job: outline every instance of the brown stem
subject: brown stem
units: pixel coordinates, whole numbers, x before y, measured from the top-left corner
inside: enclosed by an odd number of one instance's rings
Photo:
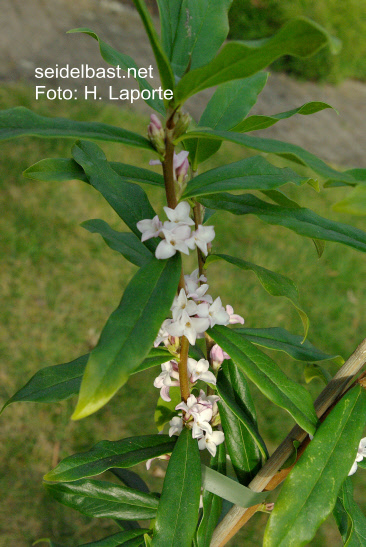
[[[366,362],[366,338],[357,348],[317,398],[314,404],[318,417],[322,417],[332,405],[347,389]],[[308,434],[296,425],[250,483],[249,488],[256,492],[260,492],[264,490],[278,471],[288,458],[293,450],[293,441],[297,440],[302,443]],[[251,509],[239,507],[235,504],[218,526],[213,535],[210,547],[223,547],[233,536],[248,520],[245,516]]]
[[[189,347],[189,343],[188,339],[184,336],[181,337],[180,356],[180,360],[178,366],[180,385],[181,397],[184,402],[187,402],[187,400],[190,395],[189,382],[187,364]]]

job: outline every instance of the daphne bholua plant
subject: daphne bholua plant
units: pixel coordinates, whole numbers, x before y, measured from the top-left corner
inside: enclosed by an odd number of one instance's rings
[[[364,437],[366,404],[365,381],[359,374],[365,361],[366,342],[362,343],[330,381],[319,362],[338,358],[320,351],[307,341],[308,319],[299,302],[297,288],[290,279],[240,257],[221,253],[215,246],[214,214],[255,215],[267,223],[282,226],[313,240],[320,257],[326,241],[337,242],[366,252],[366,233],[351,226],[325,219],[286,196],[283,186],[290,182],[300,191],[305,183],[314,187],[361,183],[365,176],[364,169],[338,171],[298,146],[249,134],[294,115],[308,115],[330,107],[325,103],[311,102],[283,113],[266,116],[248,115],[269,75],[262,70],[282,54],[306,57],[326,46],[334,48],[335,41],[319,26],[304,18],[293,20],[272,37],[261,41],[224,43],[228,30],[227,14],[232,0],[158,0],[161,23],[161,39],[142,0],[134,0],[150,41],[164,89],[173,90],[173,100],[156,99],[148,82],[136,76],[147,103],[154,109],[147,132],[148,138],[124,129],[100,123],[42,117],[22,107],[0,112],[0,137],[4,139],[24,135],[72,137],[79,139],[72,148],[72,158],[45,159],[25,170],[25,176],[46,181],[80,179],[99,191],[131,231],[118,233],[101,220],[90,220],[82,225],[89,231],[99,233],[110,247],[138,267],[119,304],[106,323],[95,349],[72,362],[40,370],[5,405],[18,401],[56,402],[78,394],[78,402],[72,418],[76,420],[89,416],[105,405],[131,376],[151,367],[158,367],[153,385],[160,391],[155,418],[160,433],[98,443],[87,452],[67,457],[45,475],[45,487],[57,501],[92,517],[109,517],[117,522],[121,531],[89,545],[124,545],[164,547],[223,546],[258,510],[271,512],[263,539],[265,547],[303,546],[309,542],[322,522],[333,512],[344,543],[350,545],[365,537],[366,520],[352,498],[351,474],[363,466],[366,453]],[[235,301],[224,306],[219,296],[213,298],[209,274],[210,263],[221,260],[254,273],[269,295],[287,297],[297,309],[303,323],[304,336],[295,335],[282,328],[243,328],[244,318],[234,313]],[[297,424],[271,457],[259,431],[255,403],[250,393],[249,379],[271,403],[289,412]],[[108,162],[101,148],[89,140],[111,141],[148,150],[158,156],[151,164],[161,164],[162,174],[143,167]],[[262,347],[287,352],[292,358],[308,363],[305,369],[307,381],[316,376],[329,382],[314,403],[306,387],[288,378]],[[140,477],[126,469],[145,461],[148,469],[155,458],[169,460],[161,494],[151,493]],[[225,140],[257,153],[210,170],[202,163],[215,154]],[[133,59],[116,51],[88,29],[75,29],[97,39],[104,60],[125,70],[136,65]],[[182,108],[187,99],[212,86],[218,86],[197,123]],[[148,184],[165,190],[164,218],[155,213],[141,185]],[[122,484],[89,478],[111,469]],[[195,253],[198,267],[187,273],[184,256]],[[286,478],[274,506],[267,494]],[[223,499],[232,507],[222,514]],[[136,521],[150,520],[150,526],[141,527]],[[258,153],[266,153],[271,162]]]

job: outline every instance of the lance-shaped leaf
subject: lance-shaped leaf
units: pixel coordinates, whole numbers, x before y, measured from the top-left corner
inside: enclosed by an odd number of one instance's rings
[[[36,180],[62,182],[70,180],[80,180],[88,183],[89,180],[81,166],[75,160],[66,158],[48,158],[39,161],[25,170],[23,174],[25,177]],[[150,185],[164,187],[164,179],[162,175],[146,169],[118,162],[108,162],[109,166],[120,176],[124,178],[125,182],[140,183],[145,183]]]
[[[165,108],[162,100],[154,96],[152,87],[146,79],[147,74],[145,69],[140,70],[133,58],[119,52],[102,40],[99,37],[96,33],[88,28],[76,28],[67,32],[70,33],[83,33],[92,37],[99,43],[99,47],[102,58],[109,64],[116,67],[119,66],[122,71],[128,72],[128,77],[132,76],[138,82],[141,93],[145,89],[149,91],[150,98],[144,99],[148,105],[158,112],[163,115],[165,114]],[[140,74],[146,75],[142,78]]]
[[[247,115],[256,102],[258,95],[264,87],[268,77],[268,73],[260,72],[250,77],[237,80],[220,85],[215,92],[208,103],[198,123],[198,127],[208,128],[219,130],[230,130],[242,121]],[[193,170],[196,170],[198,165],[218,151],[221,146],[221,141],[208,139],[185,140],[185,147],[189,152]]]
[[[300,185],[309,180],[309,177],[302,177],[288,168],[280,168],[276,167],[271,164],[261,156],[254,156],[233,163],[210,170],[197,176],[189,182],[183,196],[185,199],[193,197],[217,193],[226,191],[241,190],[269,190],[277,188],[289,182]]]
[[[94,143],[83,141],[79,141],[72,147],[72,154],[76,162],[82,166],[92,186],[99,191],[129,228],[141,239],[141,233],[135,224],[141,220],[155,217],[155,212],[150,203],[143,189],[139,186],[126,181],[115,172],[107,162],[104,152]],[[156,242],[152,240],[147,240],[146,245],[149,249],[154,251],[156,247]]]
[[[23,136],[52,137],[79,138],[103,141],[116,142],[127,145],[142,148],[152,151],[155,151],[148,139],[136,133],[121,128],[98,122],[84,122],[71,120],[64,118],[51,118],[39,115],[24,107],[20,106],[0,111],[0,140],[4,140]]]
[[[137,545],[142,545],[143,541],[143,535],[150,531],[144,527],[139,530],[127,530],[124,532],[120,532],[99,540],[100,541],[93,541],[90,543],[84,543],[78,547],[119,547],[120,545],[124,545],[130,547],[136,543],[131,542],[135,540]],[[137,541],[140,537],[140,543]]]
[[[227,327],[217,325],[207,332],[215,341],[224,350],[251,381],[256,384],[263,394],[275,404],[288,411],[299,425],[310,434],[314,434],[318,422],[311,397],[304,387],[291,380],[282,372],[274,361],[255,346],[235,332]]]
[[[251,342],[255,344],[266,348],[284,352],[297,360],[308,362],[314,362],[328,360],[334,360],[339,364],[343,364],[343,358],[337,355],[329,355],[316,348],[307,340],[304,341],[302,336],[292,334],[285,329],[277,327],[271,328],[234,328],[236,332]]]
[[[83,453],[75,454],[64,459],[51,471],[46,474],[44,478],[47,481],[68,482],[100,474],[109,469],[114,468],[127,468],[160,455],[172,452],[176,441],[166,435],[148,435],[128,438],[118,441],[101,441],[94,446],[88,451]]]
[[[273,296],[279,296],[286,297],[295,307],[299,314],[304,327],[304,337],[306,338],[309,326],[309,319],[299,303],[298,289],[292,280],[285,276],[269,270],[257,265],[229,255],[219,254],[215,254],[208,257],[207,264],[222,259],[244,270],[251,271],[256,274],[260,282],[266,291]]]
[[[83,222],[81,226],[90,232],[100,234],[109,247],[123,255],[130,262],[140,267],[146,265],[153,255],[134,233],[126,232],[122,233],[114,230],[104,221],[99,219],[93,219],[88,221]]]
[[[111,315],[101,334],[98,344],[91,354],[85,370],[80,390],[78,404],[72,419],[79,419],[89,415],[103,406],[127,380],[130,374],[135,371],[148,354],[162,323],[168,314],[174,297],[180,276],[181,260],[178,254],[167,260],[158,260],[154,258],[145,266],[139,270],[130,282],[125,291],[119,306]]]
[[[312,363],[308,363],[304,370],[304,376],[306,383],[310,383],[314,379],[318,379],[326,385],[332,380],[332,377],[327,370],[320,366],[316,364]]]
[[[204,489],[202,494],[203,512],[202,517],[197,530],[196,537],[197,547],[205,547],[210,544],[211,538],[215,529],[222,510],[222,498]],[[226,472],[226,456],[225,443],[221,443],[217,448],[216,456],[210,458],[210,468],[224,475]]]
[[[121,481],[127,486],[141,491],[146,493],[150,492],[149,488],[142,478],[136,473],[128,469],[122,468],[111,468],[110,471]]]
[[[333,513],[343,540],[345,546],[350,547],[364,547],[366,540],[366,518],[353,498],[353,486],[351,478],[347,478],[344,482],[339,492]]]
[[[130,547],[136,544],[131,543],[134,539],[137,545],[143,544],[143,535],[147,533],[149,529],[140,529],[134,530],[122,531],[97,541],[95,541],[80,545],[79,547],[119,547],[124,545]],[[137,541],[140,537],[140,543]]]
[[[266,447],[258,431],[254,406],[245,377],[232,361],[223,363],[218,375],[217,384],[218,393],[221,399],[218,405],[226,443],[233,467],[240,483],[247,485],[259,470],[261,462],[261,453],[265,461],[268,455]]]
[[[263,152],[277,155],[300,165],[309,167],[316,173],[327,179],[331,179],[335,181],[353,184],[357,183],[356,174],[349,171],[340,172],[335,170],[313,154],[296,145],[277,140],[258,137],[231,131],[219,131],[208,129],[201,129],[197,128],[186,133],[176,141],[185,141],[192,139],[200,138],[232,142],[249,148]]]
[[[278,121],[289,118],[297,114],[308,115],[333,107],[326,103],[317,101],[315,102],[310,102],[306,103],[300,107],[287,111],[269,116],[256,115],[248,117],[233,128],[233,131],[238,132],[246,132],[263,129],[267,128],[277,123]]]
[[[163,46],[171,62],[174,74],[180,79],[188,68],[192,70],[208,63],[214,56],[226,38],[229,30],[228,13],[232,0],[177,0],[173,1],[167,0],[158,0],[161,21]]]
[[[270,492],[256,492],[246,487],[218,472],[202,464],[202,481],[204,489],[205,489],[235,504],[245,508],[255,505],[264,501],[268,496]]]
[[[58,501],[63,504],[89,517],[120,519],[130,520],[155,518],[159,502],[158,498],[152,494],[143,493],[136,490],[104,481],[90,480],[83,479],[72,483],[45,483],[45,487],[48,493]]]
[[[179,104],[198,92],[210,87],[229,81],[250,76],[265,68],[275,60],[283,55],[292,55],[304,58],[312,55],[326,45],[334,46],[331,38],[323,28],[307,18],[294,18],[276,34],[270,38],[260,40],[241,42],[230,42],[225,45],[217,56],[210,63],[203,67],[190,72],[181,79],[176,89],[175,100]]]
[[[154,529],[152,547],[191,547],[198,519],[199,502],[201,487],[201,469],[200,458],[197,440],[192,438],[191,430],[183,428],[170,459],[165,477]]]
[[[359,229],[342,223],[323,218],[307,208],[288,208],[268,203],[251,194],[235,195],[224,193],[213,195],[200,199],[200,202],[211,209],[225,210],[237,215],[253,214],[269,224],[283,226],[305,237],[322,239],[328,241],[338,242],[356,249],[360,251],[366,252],[366,233]]]
[[[355,459],[360,439],[365,425],[366,405],[366,391],[358,384],[343,397],[320,426],[312,440],[286,480],[282,488],[267,526],[263,546],[268,547],[303,546],[309,543],[320,525],[332,511],[335,505],[340,487],[347,476]]]
[[[142,21],[155,57],[159,72],[162,85],[165,90],[174,90],[174,77],[170,63],[164,51],[150,15],[145,4],[144,0],[133,0],[136,8],[140,16]]]
[[[355,189],[352,190],[346,198],[340,201],[333,205],[333,210],[344,213],[349,214],[360,216],[366,216],[366,186],[362,185],[358,185]]]
[[[16,402],[33,402],[48,403],[59,402],[79,393],[82,377],[90,354],[86,354],[68,363],[43,368],[39,371],[28,381],[26,385],[13,395],[4,405],[1,412],[10,404]],[[148,355],[136,369],[132,374],[137,373],[152,367],[157,366],[170,359],[171,355],[165,348],[152,348]]]

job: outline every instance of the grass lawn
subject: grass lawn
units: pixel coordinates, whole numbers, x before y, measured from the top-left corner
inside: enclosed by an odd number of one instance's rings
[[[82,182],[72,181],[61,184],[31,181],[22,177],[22,171],[44,157],[69,157],[72,140],[26,138],[1,144],[0,245],[0,278],[2,297],[0,312],[0,349],[2,356],[0,402],[4,402],[40,368],[73,360],[93,347],[108,316],[118,304],[122,293],[136,268],[106,246],[100,236],[91,234],[79,226],[82,221],[100,217],[117,230],[124,230],[123,223],[95,190]],[[58,460],[72,453],[85,450],[101,439],[115,440],[134,435],[156,432],[152,411],[159,394],[152,384],[156,371],[150,370],[133,377],[106,406],[93,416],[77,422],[71,422],[70,417],[76,401],[70,400],[58,405],[13,404],[1,416],[0,474],[2,478],[0,547],[29,547],[37,538],[48,537],[70,547],[103,537],[118,530],[112,521],[88,519],[47,497],[41,485],[42,477]],[[301,301],[311,320],[309,340],[323,351],[347,357],[365,336],[366,262],[362,254],[344,246],[328,243],[322,258],[318,260],[313,243],[283,228],[270,226],[253,217],[235,217],[225,213],[212,220],[216,230],[215,250],[240,257],[291,277],[301,290]],[[220,295],[224,304],[231,303],[245,319],[247,327],[283,327],[294,333],[302,333],[301,323],[296,311],[287,300],[268,296],[251,272],[243,272],[228,264],[217,263],[208,272],[211,291],[214,297]],[[34,102],[32,89],[19,86],[4,86],[0,92],[1,109],[23,104],[45,115],[108,122],[144,134],[148,120],[117,108],[89,103]],[[293,425],[290,416],[274,407],[255,389],[261,431],[271,452]],[[331,204],[345,196],[345,189],[328,190],[318,194],[309,187],[297,189],[289,187],[288,194],[322,215],[365,228],[365,221],[331,212]],[[113,144],[101,144],[108,159],[148,167],[149,153]],[[254,516],[245,530],[231,542],[232,546],[260,546],[266,515]],[[342,545],[333,519],[321,527],[311,546]],[[245,151],[240,147],[225,145],[206,168],[244,157]],[[288,375],[297,380],[303,379],[303,364],[273,353],[274,357]],[[149,474],[142,465],[140,470],[153,489],[161,488],[162,467]],[[144,187],[153,205],[159,212],[164,204],[161,190]],[[361,493],[366,484],[366,473],[361,470],[355,475],[356,499],[363,504]],[[314,396],[323,388],[316,380],[309,388]],[[338,367],[331,363],[326,365],[332,374]],[[109,473],[105,479],[114,480]]]

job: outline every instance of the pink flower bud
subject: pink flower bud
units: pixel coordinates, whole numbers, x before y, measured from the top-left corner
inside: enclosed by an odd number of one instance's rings
[[[214,364],[214,368],[220,366],[225,359],[230,359],[230,356],[225,352],[223,350],[219,345],[215,344],[212,348],[210,352],[210,356]]]
[[[151,114],[150,119],[150,125],[153,125],[157,128],[155,129],[161,130],[163,127],[159,119],[155,114]]]
[[[179,181],[183,181],[187,174],[189,169],[188,152],[186,151],[181,151],[180,153],[176,154],[174,153],[173,163],[175,180]]]

